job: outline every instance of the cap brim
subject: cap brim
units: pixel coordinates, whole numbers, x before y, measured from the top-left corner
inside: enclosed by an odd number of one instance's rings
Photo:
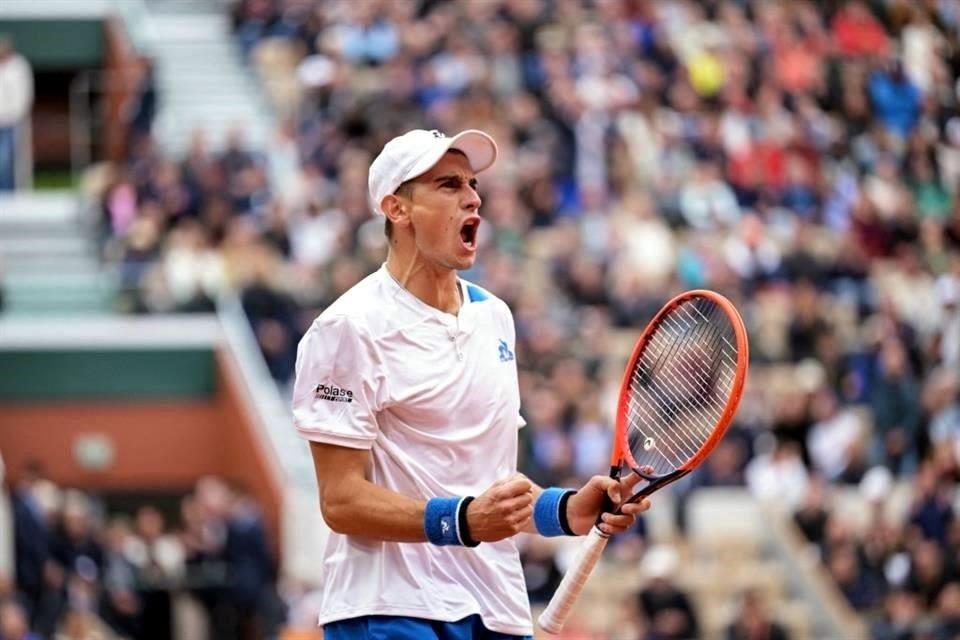
[[[456,149],[463,152],[466,156],[474,173],[479,173],[487,169],[495,162],[498,152],[496,144],[491,136],[479,130],[466,130],[448,138],[440,138],[436,147],[429,153],[423,155],[410,171],[405,180],[409,180],[424,174],[434,167],[450,149]]]
[[[498,152],[497,146],[491,136],[479,130],[471,129],[462,132],[452,137],[448,149],[457,149],[465,153],[474,172],[479,173],[494,165]]]

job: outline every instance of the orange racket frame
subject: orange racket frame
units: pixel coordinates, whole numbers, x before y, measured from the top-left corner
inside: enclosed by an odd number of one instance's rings
[[[649,323],[639,338],[625,368],[620,389],[616,414],[615,443],[611,456],[611,477],[618,478],[624,462],[631,470],[649,482],[643,489],[627,499],[624,503],[634,502],[681,478],[701,464],[709,455],[724,436],[735,415],[740,402],[748,371],[749,349],[746,331],[740,314],[731,302],[723,296],[710,290],[690,290],[677,296],[664,305]],[[713,302],[726,313],[735,333],[737,344],[737,361],[732,388],[723,412],[709,437],[695,454],[677,470],[664,476],[651,476],[640,469],[629,448],[629,422],[627,418],[629,397],[629,389],[635,366],[650,342],[650,338],[662,322],[673,310],[692,298],[705,298]]]
[[[598,527],[603,513],[612,511],[618,513],[623,505],[640,499],[687,475],[707,458],[724,436],[734,417],[740,402],[748,371],[749,351],[747,335],[741,316],[729,300],[716,292],[705,290],[691,290],[678,295],[667,303],[649,323],[637,341],[623,374],[616,413],[615,440],[611,458],[610,478],[619,479],[624,463],[635,473],[649,483],[619,505],[614,505],[607,498],[594,526],[588,535],[576,559],[566,574],[547,607],[538,619],[540,627],[551,633],[560,633],[575,602],[607,543],[609,536]],[[630,450],[628,410],[630,385],[636,365],[657,329],[673,310],[692,298],[705,298],[716,304],[726,313],[735,334],[737,346],[737,359],[732,386],[727,401],[719,418],[707,439],[689,459],[673,472],[662,475],[651,475],[640,468]]]

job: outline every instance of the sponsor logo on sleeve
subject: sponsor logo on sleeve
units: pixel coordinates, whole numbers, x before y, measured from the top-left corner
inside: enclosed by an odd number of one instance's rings
[[[333,384],[327,384],[321,383],[314,388],[316,398],[331,402],[339,402],[352,403],[354,399],[354,395],[353,391]]]
[[[508,362],[514,360],[514,353],[510,350],[507,342],[501,339],[499,342],[498,350],[499,354],[499,360],[502,362]]]

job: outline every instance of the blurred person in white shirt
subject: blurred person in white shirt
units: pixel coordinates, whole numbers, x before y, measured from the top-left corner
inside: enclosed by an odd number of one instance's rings
[[[651,198],[645,194],[633,193],[624,198],[622,206],[614,212],[611,224],[613,231],[612,240],[617,246],[618,260],[624,268],[643,276],[644,280],[656,287],[665,284],[676,270],[677,253],[675,237],[666,222],[658,216]]]
[[[814,423],[807,438],[807,445],[813,467],[829,481],[858,480],[862,473],[865,453],[864,430],[859,417],[847,408],[841,406],[833,390],[824,388],[815,395],[813,402]]]
[[[31,67],[27,61],[14,50],[12,42],[7,36],[0,34],[0,191],[12,191],[16,185],[17,150],[20,145],[18,128],[29,114],[33,100],[33,79]]]
[[[745,472],[746,484],[753,495],[761,500],[777,502],[792,510],[799,506],[807,492],[810,481],[809,473],[802,460],[799,446],[796,442],[788,440],[779,440],[767,445],[768,451],[755,456],[748,464]],[[757,446],[758,450],[762,450],[764,446]]]
[[[680,208],[683,216],[689,226],[696,229],[707,230],[731,226],[740,219],[741,211],[732,188],[721,178],[718,166],[714,162],[704,161],[699,164],[690,178],[683,186],[680,193]]]

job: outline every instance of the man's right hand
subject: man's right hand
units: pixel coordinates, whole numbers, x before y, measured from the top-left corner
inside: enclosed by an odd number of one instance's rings
[[[467,520],[470,538],[479,542],[493,542],[511,537],[523,530],[526,523],[532,517],[534,508],[534,492],[535,486],[526,476],[518,473],[508,478],[497,481],[470,503],[467,509]]]

